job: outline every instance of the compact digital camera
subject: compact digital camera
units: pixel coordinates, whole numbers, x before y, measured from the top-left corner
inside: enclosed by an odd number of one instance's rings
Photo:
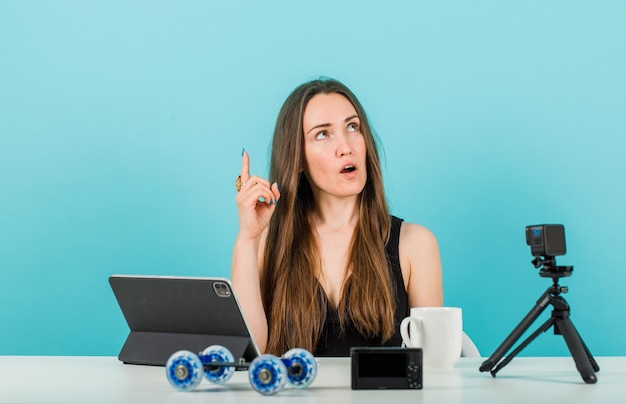
[[[351,389],[422,389],[422,348],[382,347],[356,347],[351,349]]]

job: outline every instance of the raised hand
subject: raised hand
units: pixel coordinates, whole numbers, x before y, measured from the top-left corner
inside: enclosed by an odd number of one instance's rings
[[[250,168],[248,152],[244,151],[242,157],[242,165],[240,177],[238,178],[237,185],[238,192],[236,198],[238,209],[238,213],[240,230],[240,236],[252,239],[258,239],[269,223],[271,216],[276,208],[276,204],[280,197],[280,192],[276,183],[270,184],[268,180],[257,176],[250,176]]]

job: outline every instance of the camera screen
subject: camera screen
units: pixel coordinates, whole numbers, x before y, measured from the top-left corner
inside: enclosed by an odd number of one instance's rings
[[[368,353],[359,353],[359,377],[407,377],[407,355],[405,352],[391,353]]]

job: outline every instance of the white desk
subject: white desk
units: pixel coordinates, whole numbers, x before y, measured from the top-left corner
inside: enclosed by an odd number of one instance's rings
[[[237,372],[226,385],[216,386],[204,380],[197,391],[187,393],[174,390],[166,380],[164,367],[124,365],[114,357],[62,357],[0,356],[0,403],[205,403],[214,401],[221,403],[246,403],[293,402],[297,400],[299,404],[318,403],[394,403],[401,402],[442,404],[449,403],[532,403],[624,403],[626,394],[626,357],[596,357],[600,370],[597,384],[588,385],[583,382],[571,357],[541,358],[517,357],[498,373],[497,378],[477,370],[483,359],[462,358],[454,368],[446,370],[424,369],[423,390],[350,390],[350,358],[320,358],[317,378],[309,388],[301,390],[287,388],[270,398],[261,396],[248,385],[247,372]]]

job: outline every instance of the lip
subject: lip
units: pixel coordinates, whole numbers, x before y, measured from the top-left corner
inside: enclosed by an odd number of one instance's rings
[[[352,162],[346,162],[346,163],[342,165],[339,171],[340,175],[347,178],[354,178],[357,174],[358,170],[359,170],[356,164]],[[346,166],[353,166],[355,170],[348,172],[343,172],[343,171]]]
[[[347,161],[340,166],[339,171],[341,174],[345,167],[350,166],[354,167],[354,171],[357,171],[358,167],[357,167],[356,163],[349,161]]]

